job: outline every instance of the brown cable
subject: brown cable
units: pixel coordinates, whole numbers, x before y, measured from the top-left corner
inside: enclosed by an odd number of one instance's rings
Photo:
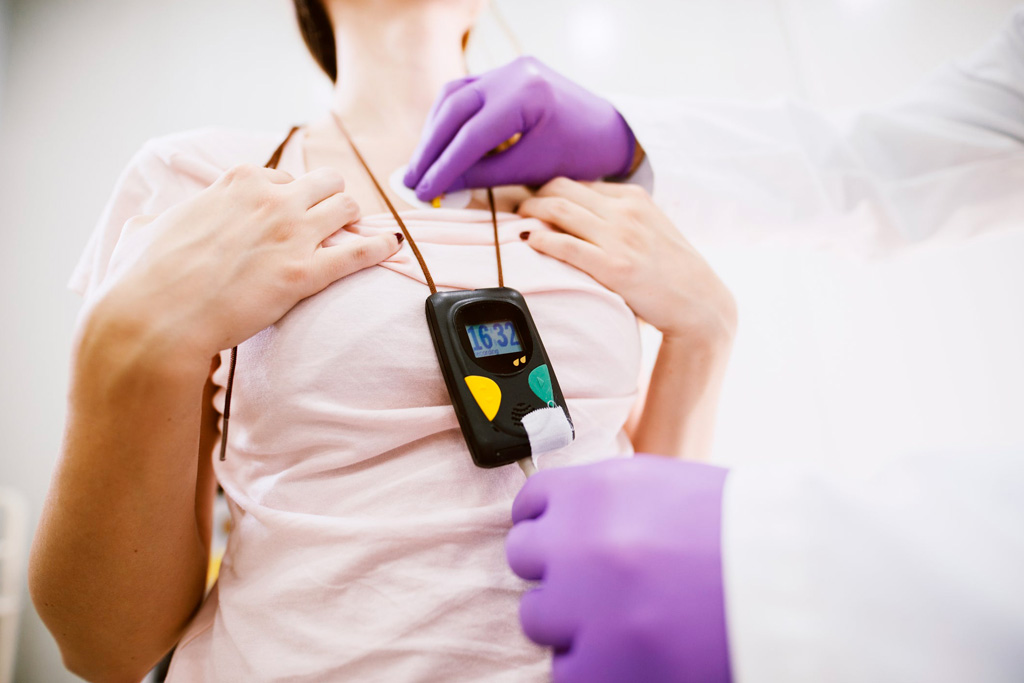
[[[388,207],[400,227],[422,270],[432,294],[437,291],[424,259],[404,223],[345,128],[336,112],[331,111],[333,118]],[[230,408],[238,350],[238,345],[232,348],[226,389],[219,459],[225,461],[230,412]],[[499,288],[504,286],[495,202],[492,188],[487,188],[493,228],[497,262]],[[265,165],[266,168],[276,168],[287,144],[299,128],[293,127]]]
[[[502,265],[499,239],[494,197],[493,194],[493,189],[489,187],[487,191],[488,198],[491,211],[497,262],[498,284],[499,287],[504,287]]]
[[[350,136],[337,113],[332,110],[331,113],[339,129],[348,142],[356,156],[366,171],[374,185],[394,217],[402,231],[420,266],[432,294],[438,292],[423,258],[411,235],[388,197],[381,187],[372,171]]]
[[[238,353],[238,345],[232,347],[225,397],[223,416],[223,424],[221,436],[219,459],[223,462],[226,458],[226,451],[233,383]],[[266,163],[264,168],[276,169],[287,144],[300,127],[294,126]]]
[[[423,257],[396,209],[381,186],[336,112],[332,110],[331,113],[337,126],[349,144],[379,193],[401,229],[420,266],[432,294],[438,292]],[[503,287],[503,279],[500,247],[495,204],[492,189],[488,188],[488,197],[493,226],[498,268],[498,285]]]

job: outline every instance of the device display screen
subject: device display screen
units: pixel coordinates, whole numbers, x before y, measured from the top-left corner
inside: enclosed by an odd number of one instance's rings
[[[493,322],[465,326],[474,355],[478,358],[513,353],[522,353],[522,347],[517,327],[509,320],[499,320]]]

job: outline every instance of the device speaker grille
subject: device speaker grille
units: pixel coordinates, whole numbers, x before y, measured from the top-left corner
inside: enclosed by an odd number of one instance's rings
[[[518,426],[522,426],[522,418],[534,410],[534,407],[528,404],[520,402],[513,407],[511,414],[514,423]]]

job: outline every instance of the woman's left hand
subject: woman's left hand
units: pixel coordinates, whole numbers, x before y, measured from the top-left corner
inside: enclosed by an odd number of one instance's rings
[[[536,196],[524,201],[517,210],[520,215],[539,219],[557,227],[561,232],[532,232],[524,235],[532,248],[582,270],[606,287],[620,295],[637,315],[661,331],[666,339],[698,337],[709,340],[731,342],[737,326],[736,305],[732,295],[703,258],[688,242],[644,190],[636,185],[600,182],[582,183],[558,177],[542,187]]]

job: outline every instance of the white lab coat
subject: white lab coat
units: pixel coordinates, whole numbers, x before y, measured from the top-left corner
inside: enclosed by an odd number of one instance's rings
[[[875,478],[856,480],[790,467],[739,467],[729,475],[724,502],[723,547],[727,608],[734,677],[739,683],[914,682],[1024,682],[1024,452],[921,456],[895,463]],[[654,197],[694,243],[801,238],[869,252],[895,248],[923,239],[959,238],[981,230],[1020,229],[1024,222],[1024,8],[1020,9],[1000,36],[967,62],[949,67],[893,105],[836,121],[802,105],[786,102],[761,107],[615,99],[645,148],[654,170]]]

